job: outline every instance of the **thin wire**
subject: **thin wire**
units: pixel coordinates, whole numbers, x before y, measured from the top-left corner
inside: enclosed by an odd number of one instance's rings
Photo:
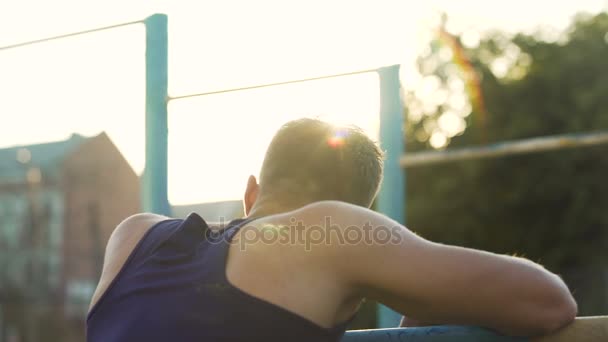
[[[79,35],[100,31],[112,29],[125,26],[141,23],[143,23],[142,19],[137,21],[135,21],[124,23],[108,26],[82,31],[61,35],[50,37],[29,41],[18,43],[11,45],[0,47],[0,51],[5,50],[41,43],[54,40],[66,38]]]
[[[344,76],[355,75],[364,73],[377,72],[379,69],[369,69],[367,70],[363,70],[339,74],[329,75],[296,80],[280,82],[251,86],[236,88],[207,92],[191,94],[176,96],[170,96],[168,100],[175,100],[188,98],[218,94],[232,92],[255,89],[269,87],[313,81],[324,79],[340,77]]]

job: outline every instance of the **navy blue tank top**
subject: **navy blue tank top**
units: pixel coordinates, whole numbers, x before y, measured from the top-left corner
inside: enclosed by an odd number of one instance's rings
[[[347,323],[328,329],[281,307],[250,295],[233,286],[226,278],[226,263],[230,241],[234,235],[247,221],[242,219],[232,221],[220,231],[211,231],[204,220],[199,215],[192,213],[184,220],[172,219],[161,222],[150,228],[135,248],[111,284],[87,316],[87,342],[147,341],[282,341],[338,341],[344,333]]]

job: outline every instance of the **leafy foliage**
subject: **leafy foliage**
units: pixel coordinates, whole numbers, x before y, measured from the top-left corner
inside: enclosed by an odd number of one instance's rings
[[[425,237],[437,241],[523,256],[542,263],[549,269],[566,274],[606,264],[608,253],[608,146],[589,147],[491,159],[459,162],[407,169],[408,225]],[[568,30],[555,41],[544,41],[539,37],[521,34],[511,37],[499,32],[491,34],[466,52],[480,79],[488,114],[486,125],[481,125],[475,108],[465,116],[467,123],[466,131],[447,138],[451,147],[469,146],[480,142],[481,135],[487,137],[489,143],[552,134],[608,130],[608,13],[592,16],[579,15]],[[414,112],[414,119],[406,123],[407,151],[417,151],[429,148],[429,128],[446,112],[445,105],[439,105],[432,111],[418,115],[425,100],[412,91],[406,94],[409,112]],[[449,90],[450,79],[463,76],[456,68],[450,67],[450,61],[445,60],[434,68],[420,68],[424,78],[434,75],[441,80],[441,86]],[[595,313],[605,307],[590,304],[581,308],[581,313]],[[422,58],[420,65],[429,64],[428,60],[440,59],[436,48],[432,53]],[[595,303],[599,300],[588,300],[582,302]],[[426,134],[417,133],[426,129]]]

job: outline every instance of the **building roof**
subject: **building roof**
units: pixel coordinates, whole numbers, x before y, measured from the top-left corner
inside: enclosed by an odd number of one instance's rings
[[[37,144],[16,146],[0,149],[0,183],[19,183],[23,182],[25,178],[26,170],[33,167],[41,170],[44,175],[44,171],[51,172],[55,170],[69,154],[89,138],[74,133],[68,140]]]

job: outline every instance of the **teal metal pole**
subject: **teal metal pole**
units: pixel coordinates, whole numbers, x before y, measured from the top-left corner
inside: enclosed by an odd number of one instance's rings
[[[380,144],[385,153],[384,179],[377,200],[377,210],[400,223],[405,224],[405,172],[398,163],[405,150],[403,126],[404,122],[404,111],[401,99],[401,90],[399,76],[399,65],[395,65],[378,69],[380,84]],[[398,313],[382,305],[378,305],[378,327],[383,328],[397,327],[401,317]]]
[[[165,215],[171,214],[168,198],[167,186],[168,148],[168,122],[167,118],[168,84],[168,17],[164,14],[155,14],[145,19],[146,33],[146,112],[145,121],[146,133],[145,137],[146,141],[145,151],[146,155],[146,162],[143,179],[143,194],[142,199],[144,211]]]

